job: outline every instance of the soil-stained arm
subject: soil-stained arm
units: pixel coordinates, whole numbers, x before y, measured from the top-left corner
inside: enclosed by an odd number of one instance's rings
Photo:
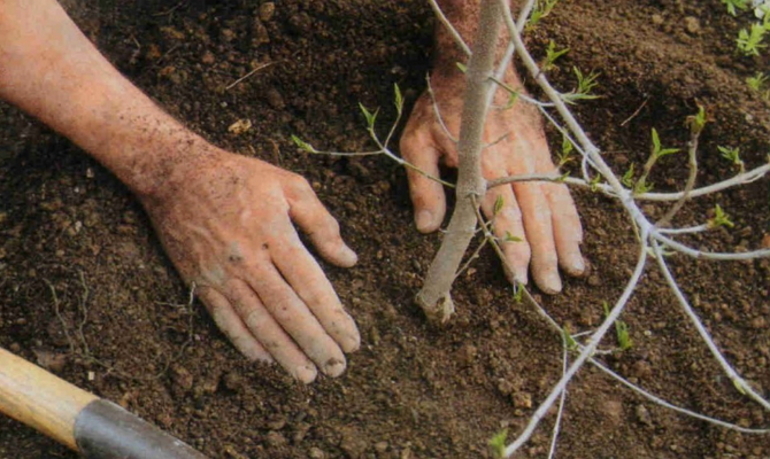
[[[558,293],[562,287],[558,266],[571,275],[582,274],[586,267],[579,248],[582,237],[582,229],[574,203],[565,185],[539,182],[520,182],[507,186],[500,186],[490,190],[481,202],[484,213],[491,219],[496,199],[503,198],[504,206],[494,218],[495,235],[503,239],[508,232],[522,242],[503,242],[503,250],[513,271],[511,280],[526,283],[530,264],[535,282],[545,293]],[[464,76],[456,64],[468,60],[442,25],[437,23],[434,63],[430,78],[434,99],[426,92],[416,103],[401,140],[401,152],[405,159],[431,175],[439,176],[439,162],[457,168],[458,158],[455,140],[459,133],[465,82]],[[519,99],[506,110],[508,94],[501,88],[495,96],[495,104],[488,117],[485,130],[485,142],[489,145],[483,153],[482,166],[486,180],[512,175],[552,172],[556,169],[551,159],[539,114],[535,107]],[[414,205],[416,227],[423,232],[435,231],[441,225],[446,211],[445,196],[441,185],[412,170],[408,170],[411,197]],[[470,46],[478,23],[480,0],[437,0],[440,8]],[[503,79],[511,87],[525,91],[515,71],[511,66]],[[507,45],[507,34],[503,35],[499,47],[501,57]]]
[[[359,333],[351,317],[345,312],[329,281],[301,242],[291,221],[305,230],[323,257],[340,266],[353,266],[357,255],[342,241],[336,220],[327,212],[303,178],[255,159],[234,155],[213,146],[168,115],[115,70],[78,29],[55,0],[0,0],[0,97],[24,109],[79,145],[112,171],[138,196],[151,218],[164,247],[185,281],[196,285],[196,290],[219,326],[239,350],[254,360],[276,361],[304,383],[314,380],[318,370],[335,377],[345,370],[345,353],[359,348]]]

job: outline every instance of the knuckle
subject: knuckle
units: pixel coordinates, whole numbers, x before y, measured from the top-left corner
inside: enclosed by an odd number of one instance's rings
[[[301,199],[306,198],[309,196],[315,196],[311,186],[307,180],[303,177],[296,174],[292,174],[288,180],[288,187],[291,196],[297,199]]]
[[[329,236],[335,239],[340,238],[340,224],[335,218],[329,215],[325,222],[326,230]]]

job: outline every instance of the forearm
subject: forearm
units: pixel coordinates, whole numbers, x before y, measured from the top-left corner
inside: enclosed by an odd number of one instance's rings
[[[176,164],[189,160],[183,157],[190,144],[206,142],[163,111],[119,73],[99,52],[70,19],[55,0],[0,0],[0,97],[21,108],[72,140],[111,170],[138,195],[147,196],[155,194],[162,185],[162,180]],[[153,145],[153,150],[149,153],[146,145]]]
[[[472,48],[479,22],[481,4],[481,0],[437,0],[436,2],[448,20],[460,34],[467,45]],[[458,71],[456,64],[460,62],[467,62],[467,57],[446,28],[442,24],[437,24],[435,34],[435,44],[436,54],[434,58],[434,72],[447,73]],[[500,37],[498,48],[499,59],[503,55],[508,43],[508,34],[504,31]],[[511,8],[515,8],[519,4],[519,0],[510,0]]]

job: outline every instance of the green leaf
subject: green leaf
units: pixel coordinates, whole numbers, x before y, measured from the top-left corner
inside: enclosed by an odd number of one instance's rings
[[[628,325],[624,321],[617,320],[615,323],[616,334],[620,350],[623,351],[627,350],[631,348],[633,344],[630,337]]]
[[[502,196],[497,196],[497,197],[494,204],[493,211],[493,216],[496,216],[502,209],[504,205],[504,200]]]
[[[508,100],[503,110],[507,110],[512,108],[518,99],[519,97],[519,93],[517,92],[509,92],[509,95]]]
[[[653,126],[652,130],[652,134],[653,152],[657,152],[661,149],[661,145],[660,141],[659,136],[655,128]]]
[[[493,454],[498,458],[503,458],[504,456],[508,431],[507,429],[503,429],[503,430],[494,435],[490,440],[489,444],[492,449]]]
[[[557,50],[555,42],[551,39],[548,46],[546,50],[546,56],[544,64],[543,63],[541,71],[547,71],[554,67],[555,61],[569,51],[569,48],[565,48],[561,50]]]
[[[318,151],[310,144],[302,140],[298,137],[297,136],[292,134],[291,136],[291,140],[301,149],[308,152],[313,153],[318,153]]]
[[[514,284],[513,289],[513,299],[515,303],[520,304],[522,303],[523,297],[523,289],[520,285],[516,284]]]
[[[402,94],[398,85],[399,84],[394,84],[395,101],[395,105],[397,112],[399,115],[402,113],[403,107],[404,102]]]
[[[599,187],[598,186],[602,181],[602,176],[598,174],[592,178],[590,182],[590,188],[592,192],[594,192],[598,191]]]
[[[720,152],[722,157],[729,160],[735,164],[742,163],[742,161],[740,158],[740,147],[734,147],[736,148],[730,147],[719,146],[717,147]]]
[[[562,329],[562,333],[568,350],[573,351],[577,349],[578,345],[576,341],[572,336],[569,331],[570,330],[566,327]]]
[[[378,110],[373,111],[375,112],[370,112],[363,104],[359,102],[359,106],[366,119],[368,130],[372,130],[374,126],[378,112]]]
[[[635,170],[634,172],[635,166],[633,162],[629,168],[624,174],[621,179],[622,184],[629,188],[634,188],[634,176]]]
[[[679,152],[680,150],[676,148],[662,148],[658,133],[655,128],[652,128],[652,136],[653,150],[652,154],[657,158],[667,155]]]
[[[562,166],[568,163],[572,160],[571,155],[572,151],[574,150],[574,146],[572,142],[567,135],[563,135],[561,148],[561,152],[559,154],[559,162],[558,167]]]
[[[714,217],[708,221],[708,225],[712,228],[720,226],[725,226],[730,228],[734,227],[734,223],[731,220],[728,214],[717,204],[714,210]]]
[[[523,240],[522,238],[514,236],[508,231],[506,231],[505,236],[503,240],[505,242],[522,242]]]
[[[758,23],[753,23],[749,32],[745,29],[740,29],[737,41],[737,48],[744,53],[744,55],[749,56],[753,55],[760,56],[759,49],[766,47],[767,45],[762,43],[764,36],[767,31],[763,25]]]
[[[761,72],[758,72],[755,76],[746,78],[746,82],[751,89],[755,91],[761,91],[764,85],[768,79],[768,76]]]
[[[737,14],[736,8],[741,10],[745,10],[748,8],[748,4],[749,0],[721,0],[722,4],[726,6],[728,13],[732,15],[732,16],[736,16]]]
[[[691,133],[695,134],[699,134],[703,129],[707,123],[707,119],[705,109],[702,105],[698,105],[698,111],[695,115],[691,115],[686,118],[686,121],[689,126]]]

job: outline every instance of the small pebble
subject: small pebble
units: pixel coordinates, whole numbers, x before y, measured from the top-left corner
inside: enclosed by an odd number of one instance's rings
[[[701,27],[698,18],[692,16],[684,17],[685,28],[687,32],[693,35],[698,35],[701,31]]]
[[[308,456],[312,459],[323,459],[326,457],[324,452],[320,449],[316,447],[312,447],[309,451]]]
[[[276,8],[274,2],[266,2],[260,5],[259,10],[258,16],[261,21],[266,22],[270,21],[273,17],[275,13]]]

